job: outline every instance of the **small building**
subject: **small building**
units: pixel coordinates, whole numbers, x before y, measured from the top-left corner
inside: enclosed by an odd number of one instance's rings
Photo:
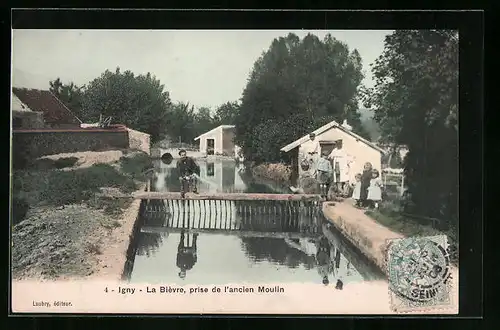
[[[235,130],[235,125],[221,125],[199,136],[194,139],[195,141],[199,141],[199,149],[201,154],[208,155],[216,155],[235,156],[235,146],[234,142]]]
[[[42,112],[36,112],[31,109],[25,104],[13,93],[11,93],[11,105],[12,121],[12,125],[13,129],[38,129],[44,127],[43,114]]]
[[[74,115],[72,111],[65,106],[53,93],[47,90],[42,90],[22,88],[12,88],[13,100],[13,107],[21,105],[34,112],[41,113],[43,117],[43,127],[48,128],[80,128],[81,120]],[[42,128],[40,127],[28,127],[33,124],[26,123],[27,115],[21,116],[17,110],[14,117],[14,108],[13,111],[13,128]],[[40,122],[35,125],[40,125]]]
[[[375,169],[382,173],[381,159],[385,152],[384,150],[373,143],[365,139],[351,131],[351,127],[345,122],[341,125],[333,121],[311,132],[316,135],[315,139],[319,141],[321,147],[321,151],[325,151],[331,152],[336,142],[340,140],[342,141],[343,150],[349,155],[353,157],[355,161],[351,164],[350,181],[354,182],[356,173],[362,173],[365,162],[370,162]],[[294,152],[292,159],[292,166],[294,174],[294,180],[303,175],[302,170],[299,165],[301,160],[307,157],[307,151],[310,146],[311,142],[308,134],[282,148],[281,151],[286,152]]]

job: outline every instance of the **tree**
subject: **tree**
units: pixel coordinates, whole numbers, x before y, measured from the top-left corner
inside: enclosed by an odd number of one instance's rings
[[[217,122],[215,120],[211,114],[211,109],[206,107],[202,107],[198,109],[198,110],[194,115],[195,126],[195,130],[194,131],[195,137],[208,131],[218,126]]]
[[[233,125],[235,122],[239,110],[239,106],[238,102],[226,102],[218,107],[215,112],[214,121],[215,121],[220,125]]]
[[[191,143],[197,135],[196,128],[195,115],[194,106],[190,106],[189,103],[179,102],[173,105],[171,109],[170,116],[166,129],[167,134],[173,141],[187,143]]]
[[[353,131],[367,137],[362,127],[357,107],[358,88],[363,77],[360,54],[355,50],[350,52],[347,45],[327,35],[322,41],[311,33],[301,40],[294,33],[287,36],[274,39],[270,47],[255,63],[242,97],[240,108],[235,117],[236,133],[235,141],[241,146],[246,159],[268,161],[275,161],[281,158],[278,143],[284,142],[287,144],[305,134],[312,128],[310,124],[322,121],[322,119],[327,118],[341,122],[346,118],[353,127]],[[263,139],[261,134],[272,134],[275,138]],[[286,121],[291,124],[278,124]]]
[[[85,88],[85,86],[79,87],[72,82],[68,84],[63,84],[60,78],[58,78],[53,81],[49,81],[50,87],[50,91],[69,109],[79,118],[81,119],[83,115],[82,112],[82,99]]]
[[[386,37],[384,51],[376,61],[372,70],[376,79],[376,86],[365,94],[365,103],[375,109],[375,119],[379,124],[383,140],[408,147],[408,152],[404,164],[408,187],[412,200],[409,212],[448,220],[448,224],[455,225],[458,218],[458,123],[457,119],[458,103],[458,34],[454,31],[419,30],[399,30]]]
[[[113,116],[113,123],[122,123],[131,128],[150,134],[152,141],[156,141],[164,135],[170,120],[171,101],[168,93],[158,79],[149,73],[145,75],[136,75],[128,70],[122,73],[118,67],[115,72],[107,70],[99,77],[91,81],[85,89],[82,102],[83,107],[82,120],[92,122],[98,121],[101,114],[105,116]]]

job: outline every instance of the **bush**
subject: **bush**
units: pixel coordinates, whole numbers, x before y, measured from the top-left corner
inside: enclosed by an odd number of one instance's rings
[[[63,157],[65,158],[60,158],[54,161],[54,167],[58,169],[70,167],[72,167],[77,163],[78,159],[78,157]]]
[[[65,157],[54,160],[49,158],[43,158],[35,160],[29,167],[31,169],[41,170],[58,169],[72,167],[77,163],[78,159],[77,157]]]
[[[292,172],[290,167],[284,164],[280,163],[270,164],[265,163],[256,166],[252,168],[252,172],[254,176],[263,178],[268,179],[279,182],[288,182],[291,176],[291,172]]]
[[[127,192],[136,189],[134,180],[120,173],[114,168],[107,164],[96,164],[87,168],[78,169],[71,171],[28,171],[16,172],[14,176],[13,189],[14,197],[25,199],[29,205],[45,204],[57,206],[87,201],[98,192],[101,187],[116,187]]]
[[[150,156],[144,153],[136,153],[130,156],[124,156],[120,158],[120,162],[121,170],[125,173],[137,179],[143,179],[145,171],[154,167]]]

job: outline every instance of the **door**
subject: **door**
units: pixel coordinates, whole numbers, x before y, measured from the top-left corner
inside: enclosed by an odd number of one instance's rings
[[[214,155],[215,140],[213,139],[207,139],[207,149],[206,151],[207,155]]]
[[[324,141],[326,142],[320,141],[321,154],[322,153],[325,151],[329,154],[331,153],[335,145],[335,142],[331,141]]]

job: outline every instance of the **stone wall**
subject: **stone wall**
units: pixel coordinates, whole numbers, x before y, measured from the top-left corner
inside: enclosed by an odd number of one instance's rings
[[[78,129],[74,130],[13,130],[12,142],[13,158],[15,164],[22,164],[42,156],[61,153],[67,153],[85,151],[100,151],[118,149],[125,149],[129,148],[129,138],[127,129]]]
[[[44,128],[45,126],[42,112],[26,111],[17,111],[13,110],[12,112],[13,126],[15,130],[17,124],[18,128],[31,129],[35,129]]]
[[[152,153],[151,152],[150,141],[150,136],[149,134],[138,131],[132,129],[128,129],[129,141],[129,148],[131,149],[140,150],[148,154]]]

